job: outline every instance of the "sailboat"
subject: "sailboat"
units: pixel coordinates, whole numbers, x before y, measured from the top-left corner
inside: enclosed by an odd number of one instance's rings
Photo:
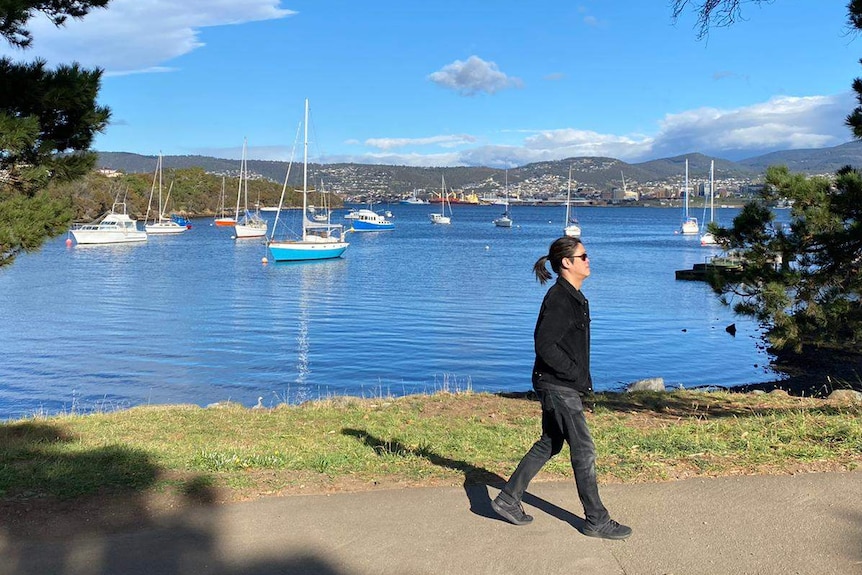
[[[700,237],[701,246],[713,246],[717,245],[716,239],[712,233],[708,231],[708,224],[715,222],[714,215],[714,160],[712,160],[710,168],[709,197],[709,221],[705,226],[705,230]]]
[[[570,207],[571,203],[571,182],[572,168],[570,164],[568,183],[565,220],[564,229],[564,235],[570,237],[580,238],[581,234],[581,229],[577,221],[574,217]]]
[[[275,240],[272,236],[268,242],[269,251],[275,261],[305,261],[337,258],[342,255],[349,245],[344,239],[344,232],[342,224],[322,223],[313,222],[308,219],[307,185],[308,159],[308,116],[309,106],[307,98],[305,104],[304,130],[303,188],[302,193],[303,203],[301,213],[301,238],[297,240]],[[279,204],[279,214],[280,214],[289,175],[290,165]],[[277,215],[276,223],[273,227],[273,236],[278,220]]]
[[[216,226],[231,227],[235,225],[236,221],[234,217],[233,217],[226,211],[226,206],[225,178],[223,175],[222,186],[219,205],[214,219],[214,223]]]
[[[262,237],[266,236],[267,230],[267,222],[260,216],[258,203],[254,214],[248,210],[248,174],[246,154],[247,150],[247,140],[244,140],[241,165],[234,226],[236,238],[247,238]],[[240,206],[240,202],[244,197],[244,208],[241,217]]]
[[[170,189],[167,198],[163,204],[162,191],[162,156],[160,153],[158,158],[149,200],[146,220],[148,220],[152,205],[156,187],[158,185],[158,209],[153,219],[152,223],[145,223],[145,231],[149,234],[174,234],[186,231],[187,227],[171,219],[171,217],[164,214],[170,194]],[[170,188],[172,190],[173,181]]]
[[[498,227],[512,228],[513,221],[510,216],[509,207],[510,207],[508,195],[508,173],[506,170],[505,189],[505,202],[504,204],[505,208],[503,214],[497,218],[492,222]]]
[[[323,181],[321,178],[320,187],[320,203],[321,209],[319,212],[316,207],[312,205],[308,205],[308,211],[313,221],[321,223],[329,221],[331,216],[327,201],[325,194],[326,194]]]
[[[699,231],[699,226],[697,218],[689,215],[689,167],[688,160],[686,157],[685,164],[684,204],[684,218],[679,232],[684,235],[696,235]]]
[[[451,205],[448,200],[448,193],[445,186],[445,176],[441,175],[441,213],[431,213],[430,216],[432,223],[437,224],[451,224],[451,213],[452,215]],[[449,216],[446,215],[446,210],[447,204],[449,207]]]

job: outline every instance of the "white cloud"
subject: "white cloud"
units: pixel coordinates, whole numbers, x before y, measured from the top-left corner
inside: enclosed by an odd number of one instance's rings
[[[476,56],[471,56],[465,61],[458,60],[445,66],[440,70],[429,75],[429,79],[440,86],[455,90],[461,95],[472,96],[482,92],[492,94],[507,88],[522,86],[522,81],[518,78],[508,76],[499,70],[495,62],[487,62]]]
[[[660,129],[649,155],[655,157],[694,151],[737,159],[781,149],[810,148],[838,145],[851,139],[851,134],[842,121],[855,105],[851,92],[837,95],[800,97],[776,96],[765,102],[730,110],[703,108],[666,116],[660,123]]]
[[[444,167],[465,165],[460,153],[453,152],[444,154],[420,154],[416,153],[394,154],[336,154],[323,156],[318,160],[324,163],[353,163],[423,167]]]
[[[458,142],[451,136],[434,136],[416,139],[368,139],[366,145],[376,142],[379,149],[408,148],[413,145],[447,142],[462,149],[446,154],[425,155],[413,150],[407,150],[402,154],[357,154],[338,161],[428,166],[454,166],[461,165],[503,167],[512,167],[540,161],[550,161],[579,156],[603,156],[633,162],[697,152],[737,160],[783,149],[813,148],[838,145],[851,139],[851,134],[843,124],[843,119],[856,103],[850,92],[837,95],[801,97],[778,96],[764,102],[735,109],[702,108],[666,116],[660,121],[656,135],[630,134],[622,135],[568,128],[530,130],[519,145],[483,145],[468,147],[479,138]],[[384,141],[394,143],[385,147],[380,144]],[[511,133],[524,130],[506,130]]]
[[[0,54],[16,59],[24,58],[28,60],[43,58],[50,64],[67,63],[71,58],[85,67],[101,67],[110,75],[144,72],[170,71],[163,63],[204,46],[198,36],[201,28],[283,18],[296,13],[279,7],[279,0],[185,0],[178,2],[163,0],[113,0],[106,9],[94,10],[82,20],[68,20],[64,27],[57,28],[39,14],[26,24],[34,39],[32,48],[25,51],[16,50],[6,46],[0,47]]]
[[[475,142],[477,138],[467,135],[443,135],[421,138],[372,138],[365,141],[365,145],[382,150],[388,150],[396,148],[401,148],[409,146],[420,146],[435,145],[446,148],[455,147],[461,145]]]

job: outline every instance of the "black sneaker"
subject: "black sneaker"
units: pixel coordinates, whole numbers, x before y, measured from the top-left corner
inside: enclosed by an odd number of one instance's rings
[[[533,517],[525,513],[520,502],[508,503],[499,495],[491,502],[492,508],[497,514],[514,524],[520,526],[528,524],[533,520]]]
[[[632,533],[632,529],[613,520],[611,520],[599,527],[595,527],[585,526],[582,533],[587,536],[613,540],[623,540],[629,537]]]

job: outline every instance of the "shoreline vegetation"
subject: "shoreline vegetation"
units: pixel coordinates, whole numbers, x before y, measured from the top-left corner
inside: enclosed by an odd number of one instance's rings
[[[540,409],[531,392],[500,394],[440,391],[429,395],[365,398],[337,397],[293,405],[245,407],[228,401],[204,407],[186,405],[142,406],[113,412],[33,418],[0,422],[0,524],[36,536],[63,536],[85,521],[88,526],[131,526],[142,519],[177,513],[192,506],[236,502],[270,496],[360,491],[387,488],[484,485],[500,487],[540,432]],[[835,388],[860,389],[859,381],[810,376],[794,380],[795,390],[777,389],[787,382],[740,387],[733,390],[596,393],[587,416],[595,439],[600,483],[656,482],[698,477],[854,470],[862,463],[862,404],[857,396],[838,401],[813,392],[828,378]],[[538,481],[570,481],[567,447],[541,471]]]

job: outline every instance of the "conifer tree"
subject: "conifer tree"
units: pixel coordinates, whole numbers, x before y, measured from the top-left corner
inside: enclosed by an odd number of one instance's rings
[[[107,126],[110,110],[96,103],[101,81],[102,69],[84,70],[75,63],[51,69],[41,59],[25,64],[4,57],[0,61],[0,266],[9,263],[23,250],[37,249],[48,238],[67,228],[72,216],[70,200],[51,196],[50,183],[67,182],[81,177],[94,167],[97,155],[89,150],[95,135]],[[82,18],[92,9],[106,6],[110,0],[6,0],[0,4],[0,33],[10,45],[22,48],[30,47],[34,39],[25,24],[38,11],[60,27],[69,17]]]
[[[790,173],[783,165],[768,168],[765,188],[758,200],[745,206],[728,229],[712,227],[717,239],[724,247],[739,253],[747,265],[741,276],[716,280],[713,287],[737,312],[757,318],[766,328],[766,337],[775,350],[800,352],[806,349],[857,352],[862,344],[862,173],[850,166],[843,167],[833,178]],[[739,17],[742,0],[674,0],[674,17],[678,18],[687,7],[696,10],[701,38],[707,33],[710,26],[732,25]],[[852,81],[859,105],[844,121],[857,139],[862,139],[862,77]],[[771,206],[780,200],[792,203],[790,226],[776,226]],[[852,0],[847,4],[848,24],[855,31],[862,30],[862,0]]]

